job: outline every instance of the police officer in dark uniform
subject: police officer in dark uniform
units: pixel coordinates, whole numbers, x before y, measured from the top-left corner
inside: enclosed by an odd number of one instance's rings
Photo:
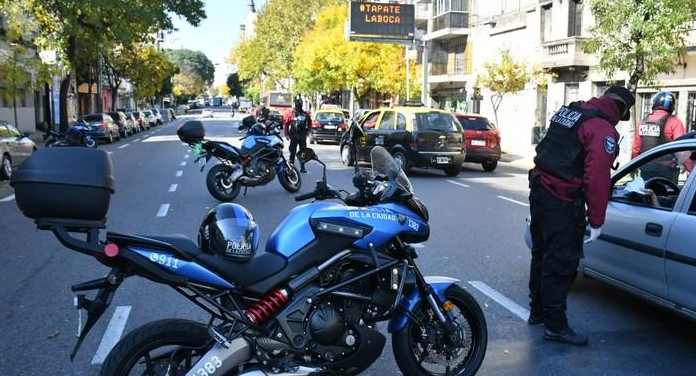
[[[685,134],[685,129],[683,124],[677,117],[672,115],[675,108],[676,98],[671,92],[663,91],[652,97],[652,112],[641,122],[637,124],[632,152],[632,158],[662,144],[672,141]],[[655,177],[663,177],[677,183],[680,171],[680,167],[676,156],[672,154],[668,154],[641,167],[641,176],[645,180]]]
[[[306,141],[309,129],[311,125],[311,119],[309,114],[303,110],[303,100],[299,97],[294,100],[294,109],[286,114],[284,121],[285,137],[290,140],[289,148],[290,152],[289,163],[294,164],[298,146],[300,151],[306,149]],[[302,173],[306,173],[304,162],[300,161]]]
[[[613,86],[602,96],[585,102],[576,102],[560,108],[553,116],[547,133],[536,148],[535,167],[529,172],[532,251],[529,286],[530,294],[530,314],[528,324],[545,324],[544,339],[575,345],[587,345],[588,337],[576,333],[569,327],[566,315],[566,300],[568,292],[575,278],[579,260],[582,256],[583,239],[586,226],[586,216],[590,227],[590,238],[584,242],[595,241],[601,232],[610,193],[610,170],[618,153],[618,134],[614,127],[621,120],[628,120],[635,98],[625,87]]]

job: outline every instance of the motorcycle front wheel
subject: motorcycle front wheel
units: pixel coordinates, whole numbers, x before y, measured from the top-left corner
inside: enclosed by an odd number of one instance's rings
[[[406,326],[392,336],[392,345],[396,362],[403,374],[421,376],[442,375],[470,376],[475,374],[483,362],[487,345],[487,328],[485,318],[481,309],[476,301],[468,292],[458,285],[453,285],[445,291],[445,299],[452,303],[452,309],[449,313],[455,328],[456,340],[453,346],[442,336],[443,328],[437,317],[426,300],[422,300],[412,313],[417,320],[410,319]]]
[[[51,137],[51,138],[48,139],[45,144],[45,147],[52,147],[61,146],[60,144],[61,142],[56,139]]]
[[[94,139],[90,137],[86,137],[84,140],[84,146],[89,147],[87,148],[92,148],[96,149],[98,146],[98,142]]]
[[[283,188],[287,191],[291,193],[295,193],[299,191],[301,187],[301,177],[296,167],[292,164],[285,162],[285,167],[282,172],[283,173],[278,174],[278,179]]]
[[[230,182],[229,178],[233,170],[229,166],[222,164],[216,164],[208,173],[206,179],[206,185],[208,190],[212,196],[220,201],[226,202],[234,200],[240,192],[241,186],[238,181]]]
[[[212,346],[213,342],[204,324],[188,320],[178,319],[166,319],[149,323],[134,330],[119,341],[109,354],[101,368],[100,376],[157,375],[185,375]]]

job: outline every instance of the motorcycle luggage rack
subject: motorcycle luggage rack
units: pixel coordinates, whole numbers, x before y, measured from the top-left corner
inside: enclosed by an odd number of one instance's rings
[[[84,254],[91,255],[104,253],[103,247],[99,242],[100,230],[105,228],[106,218],[99,220],[82,220],[62,218],[37,218],[35,222],[39,230],[51,230],[61,243],[66,247]],[[80,239],[71,235],[71,233],[78,233],[86,235],[85,239]]]

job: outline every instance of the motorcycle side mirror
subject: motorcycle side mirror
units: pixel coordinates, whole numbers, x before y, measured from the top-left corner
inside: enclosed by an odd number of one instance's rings
[[[313,149],[309,148],[304,148],[306,149],[301,150],[298,154],[299,159],[304,163],[305,163],[312,160],[319,160],[317,155],[315,151]]]

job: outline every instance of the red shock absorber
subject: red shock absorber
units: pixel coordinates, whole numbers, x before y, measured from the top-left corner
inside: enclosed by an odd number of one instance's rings
[[[288,302],[289,294],[285,289],[276,289],[268,295],[248,308],[245,312],[250,321],[256,325],[260,324],[284,306]]]

